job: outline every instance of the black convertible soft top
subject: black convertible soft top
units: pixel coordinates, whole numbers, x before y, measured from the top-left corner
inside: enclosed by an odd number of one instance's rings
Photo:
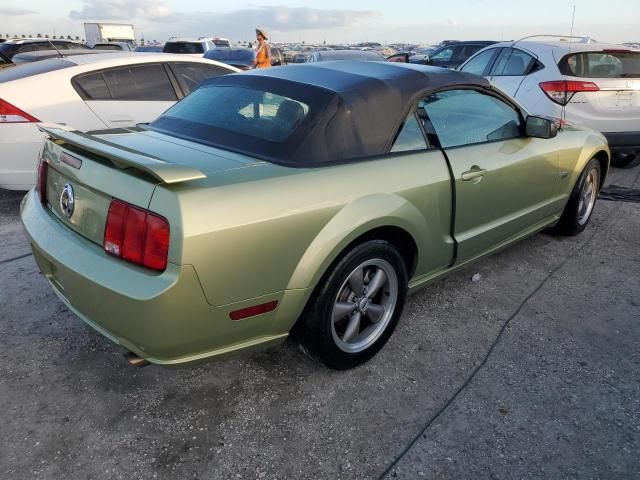
[[[419,98],[444,87],[459,86],[475,86],[489,88],[489,82],[482,77],[452,70],[416,65],[387,62],[356,62],[336,61],[274,68],[216,77],[205,82],[201,88],[221,86],[233,86],[269,92],[303,102],[311,106],[308,115],[288,137],[280,141],[270,141],[212,126],[202,127],[171,117],[171,109],[149,126],[154,130],[264,159],[276,163],[294,166],[309,166],[383,155],[389,152],[399,128]]]

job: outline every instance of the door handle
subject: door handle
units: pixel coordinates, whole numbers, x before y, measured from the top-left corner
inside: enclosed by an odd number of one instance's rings
[[[124,115],[113,115],[109,117],[108,118],[109,122],[116,123],[129,123],[133,125],[134,121],[133,117]]]
[[[460,178],[464,181],[470,181],[474,179],[483,177],[487,171],[488,170],[480,168],[477,165],[473,165],[470,170],[462,173]]]

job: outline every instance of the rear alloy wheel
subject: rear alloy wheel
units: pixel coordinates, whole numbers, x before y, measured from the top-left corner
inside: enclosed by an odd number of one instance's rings
[[[583,231],[586,227],[591,217],[599,193],[601,178],[601,166],[597,159],[591,159],[580,176],[573,189],[568,202],[558,223],[554,229],[557,233],[565,235],[575,235]]]
[[[372,240],[356,246],[342,257],[325,276],[311,298],[296,330],[301,344],[306,351],[334,369],[346,369],[354,367],[370,359],[386,342],[392,333],[400,317],[406,296],[407,286],[406,266],[400,254],[394,246],[386,241]]]
[[[384,331],[388,325],[394,312],[398,294],[398,280],[394,269],[387,261],[380,259],[373,259],[364,262],[355,269],[345,281],[339,291],[334,303],[332,321],[332,332],[333,338],[338,348],[349,353],[355,353],[363,351],[374,343]]]

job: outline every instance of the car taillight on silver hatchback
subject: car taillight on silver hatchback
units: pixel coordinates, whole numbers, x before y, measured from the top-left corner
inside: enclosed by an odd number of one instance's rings
[[[593,82],[575,81],[563,81],[553,81],[543,82],[539,84],[540,87],[547,96],[553,101],[561,105],[567,105],[576,93],[583,92],[596,92],[600,90],[598,86]]]
[[[117,199],[112,199],[107,216],[103,246],[106,252],[130,262],[158,271],[164,271],[167,267],[170,232],[169,223],[165,218],[147,210],[134,206]]]
[[[4,100],[0,98],[0,124],[7,123],[30,123],[39,122],[39,120]]]

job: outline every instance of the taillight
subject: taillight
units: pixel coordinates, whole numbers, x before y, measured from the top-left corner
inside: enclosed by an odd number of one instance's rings
[[[42,204],[46,204],[47,200],[46,192],[47,182],[48,164],[45,160],[41,158],[38,165],[37,178],[36,186],[39,197]]]
[[[573,81],[550,81],[548,82],[543,82],[539,84],[540,87],[550,99],[559,104],[566,105],[577,92],[596,92],[600,90],[598,86],[593,82]]]
[[[39,120],[4,100],[0,99],[0,123],[24,123],[39,122]]]
[[[144,209],[139,208],[117,199],[112,199],[107,216],[103,246],[104,250],[108,253],[135,264],[159,271],[165,270],[167,265],[170,229],[168,221],[163,217]]]

